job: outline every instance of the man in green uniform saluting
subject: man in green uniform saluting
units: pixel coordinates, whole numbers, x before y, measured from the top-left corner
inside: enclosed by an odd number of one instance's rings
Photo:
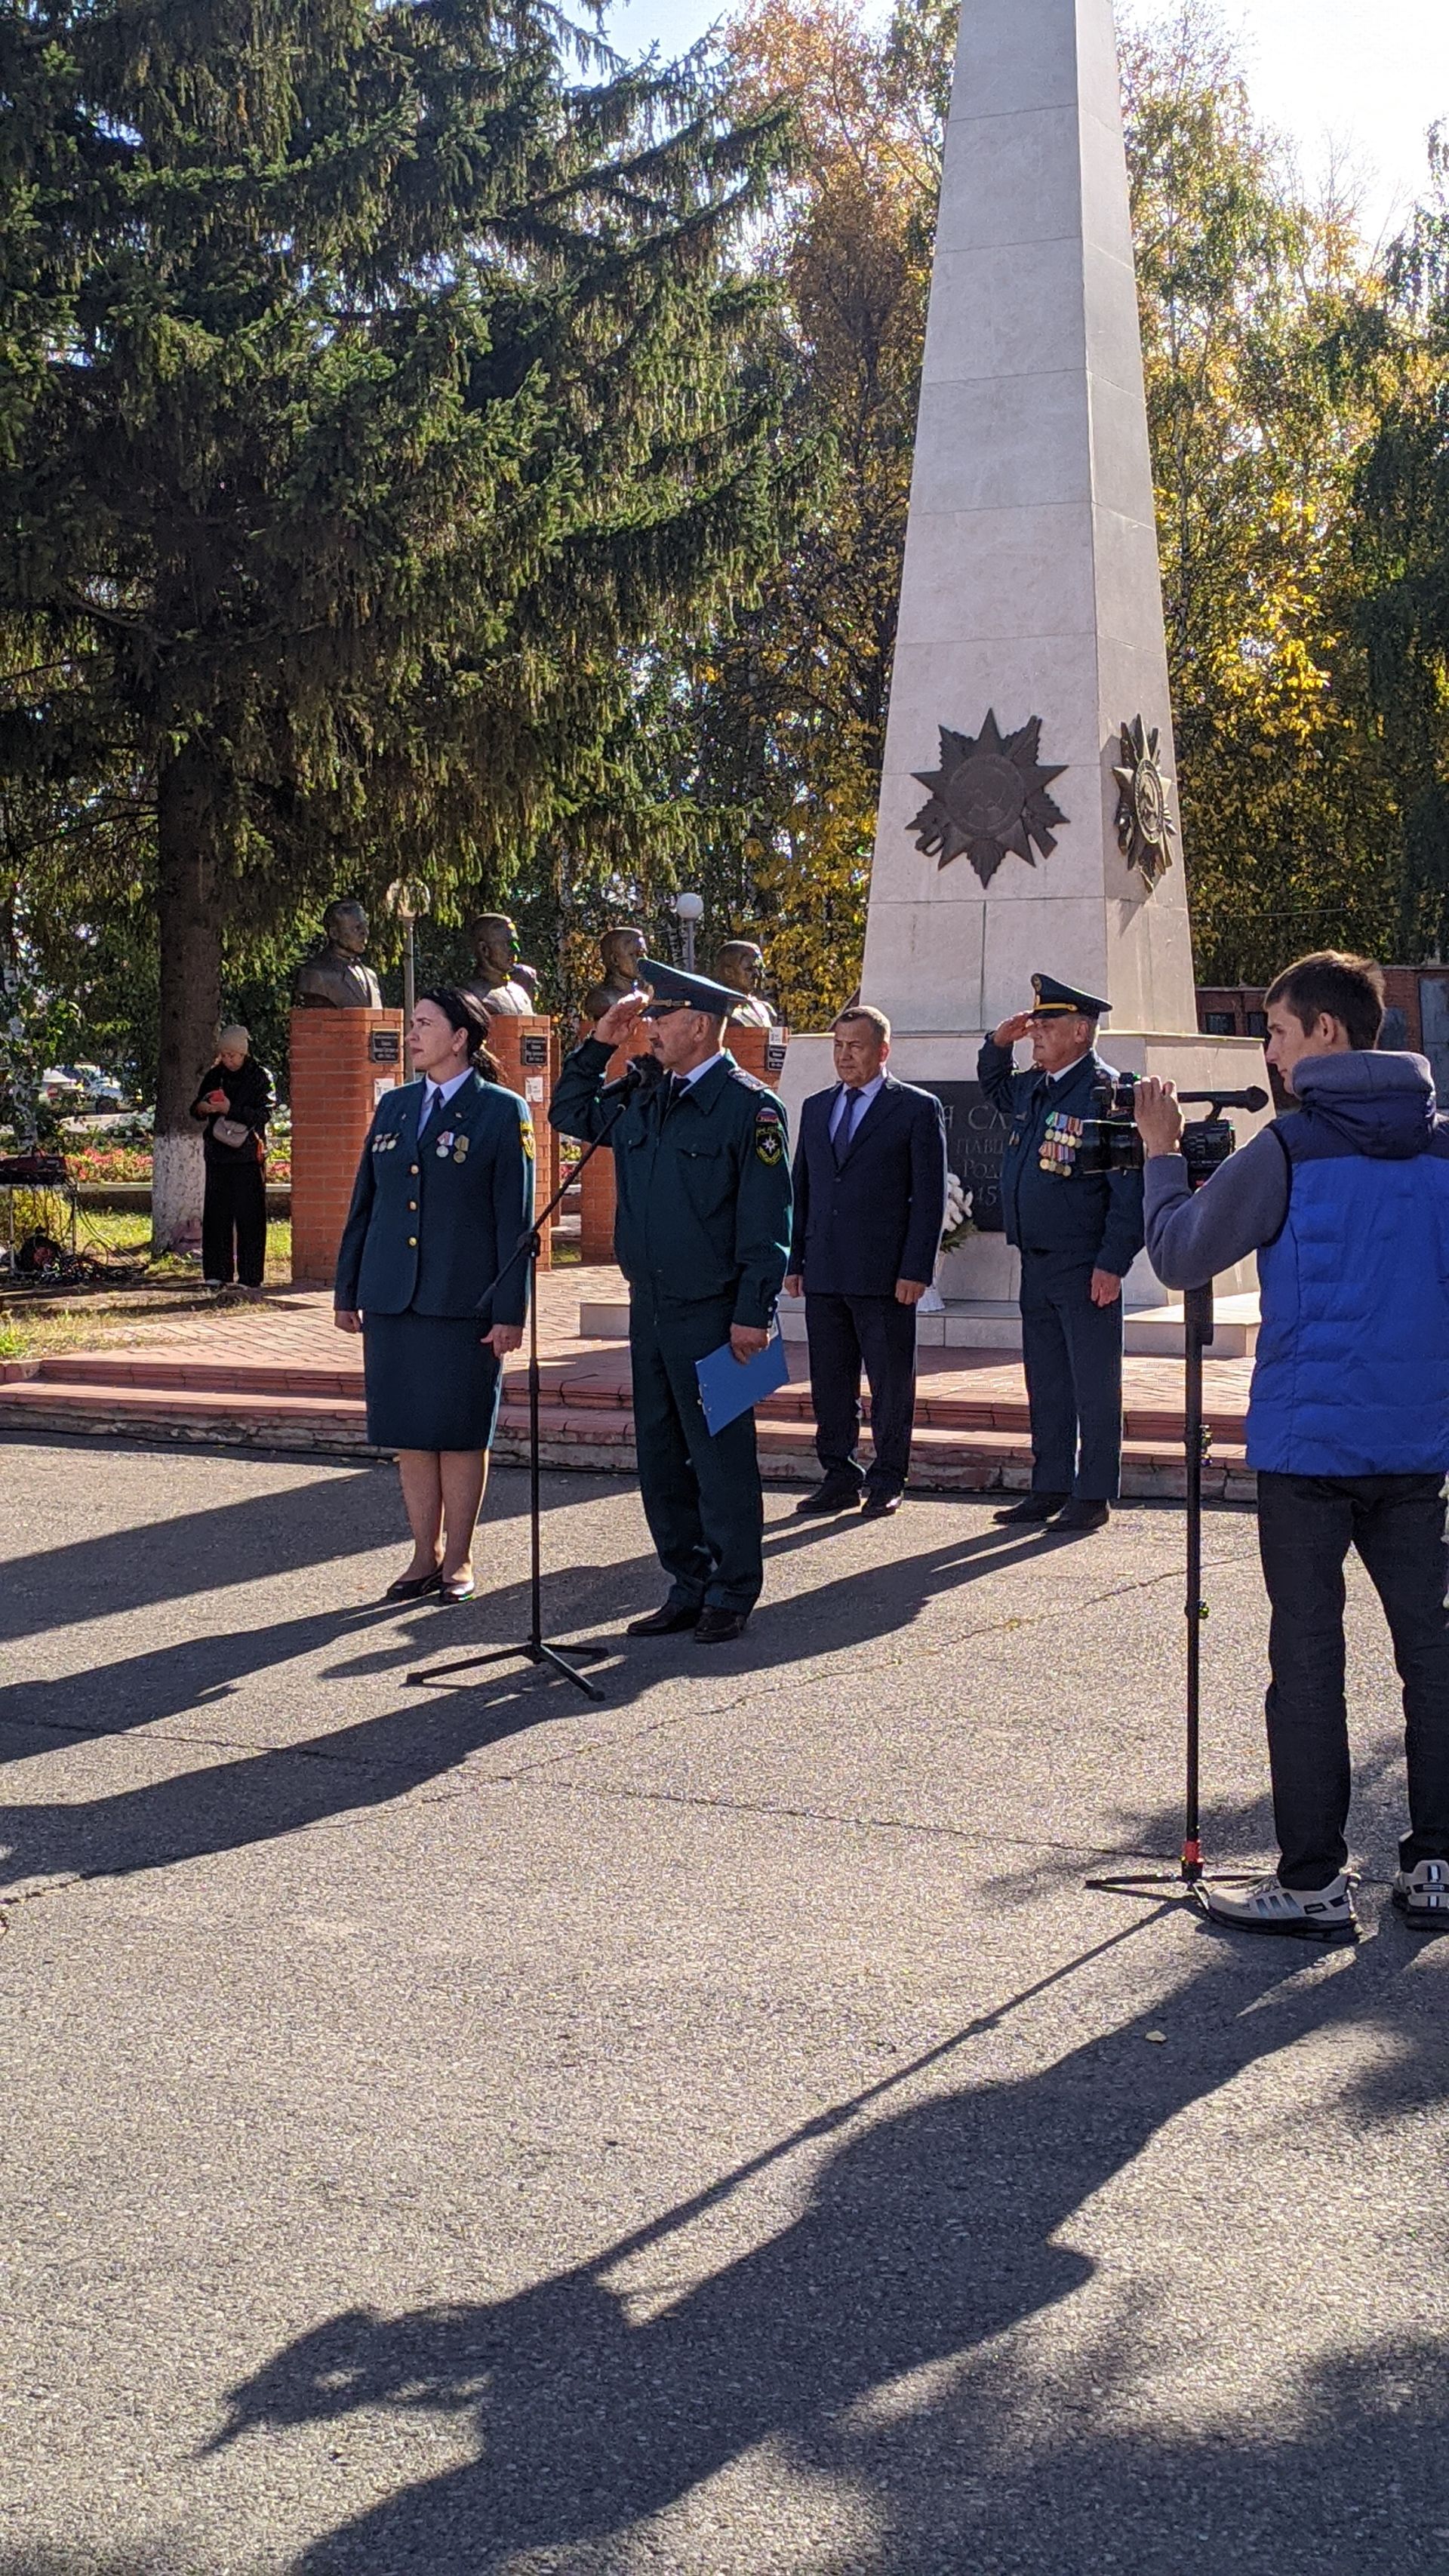
[[[643,959],[638,970],[653,992],[628,995],[609,1009],[563,1066],[549,1115],[556,1130],[613,1148],[616,1183],[615,1254],[631,1286],[630,1338],[636,1447],[644,1509],[671,1591],[659,1611],[629,1624],[630,1635],[661,1636],[690,1630],[701,1644],[738,1639],[763,1585],[762,1497],[751,1409],[711,1435],[702,1406],[694,1364],[727,1342],[741,1363],[757,1355],[767,1343],[788,1258],[791,1208],[790,1158],[784,1111],[776,1096],[739,1067],[722,1043],[727,1015],[739,996],[707,979]],[[645,1082],[619,1105],[604,1089],[613,1050],[646,1031],[651,1061]]]

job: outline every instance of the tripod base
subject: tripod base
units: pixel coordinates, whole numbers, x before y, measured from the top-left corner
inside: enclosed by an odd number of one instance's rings
[[[1102,1875],[1089,1878],[1083,1883],[1088,1890],[1128,1896],[1150,1896],[1160,1891],[1174,1890],[1202,1911],[1206,1910],[1203,1901],[1205,1873],[1200,1859],[1190,1861],[1185,1858],[1177,1870],[1151,1873]],[[1261,1872],[1215,1872],[1213,1880],[1227,1884],[1250,1884]]]
[[[571,1646],[566,1653],[535,1637],[520,1643],[493,1649],[446,1665],[410,1673],[404,1678],[410,1686],[422,1686],[451,1679],[455,1675],[493,1664],[522,1659],[536,1666],[548,1665],[570,1681],[589,1699],[602,1703],[604,1694],[575,1667],[575,1661],[596,1661],[607,1658],[611,1648],[588,1644]]]

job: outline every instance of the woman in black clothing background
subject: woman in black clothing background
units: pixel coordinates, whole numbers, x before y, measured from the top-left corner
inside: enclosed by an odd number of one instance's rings
[[[236,1025],[221,1030],[216,1061],[203,1077],[190,1114],[204,1122],[205,1189],[202,1226],[203,1283],[216,1289],[229,1286],[235,1274],[246,1288],[259,1288],[263,1283],[266,1247],[265,1130],[275,1108],[274,1086],[268,1069],[251,1055],[249,1031]]]

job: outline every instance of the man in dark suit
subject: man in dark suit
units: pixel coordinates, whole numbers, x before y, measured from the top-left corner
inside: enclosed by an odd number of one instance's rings
[[[836,1085],[804,1102],[794,1173],[794,1219],[788,1294],[805,1296],[812,1393],[823,1482],[797,1508],[804,1514],[832,1515],[864,1506],[863,1517],[885,1517],[898,1509],[908,1472],[915,1393],[916,1307],[933,1277],[945,1209],[946,1149],[942,1107],[932,1094],[899,1082],[886,1070],[891,1028],[884,1014],[868,1006],[850,1006],[833,1025]],[[869,1380],[874,1454],[868,1474],[857,1462],[862,1366]]]

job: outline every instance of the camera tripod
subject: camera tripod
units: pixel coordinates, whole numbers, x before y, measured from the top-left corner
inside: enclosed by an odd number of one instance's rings
[[[549,1643],[543,1636],[542,1587],[540,1422],[537,1273],[542,1246],[542,1229],[595,1153],[607,1142],[629,1099],[645,1077],[632,1078],[632,1070],[617,1084],[608,1085],[605,1095],[616,1094],[605,1130],[586,1147],[568,1181],[563,1182],[519,1242],[479,1302],[481,1308],[525,1257],[529,1265],[528,1377],[530,1496],[530,1630],[526,1639],[440,1666],[407,1674],[409,1685],[426,1686],[482,1666],[519,1659],[553,1668],[593,1701],[602,1702],[604,1694],[575,1666],[605,1658],[612,1649],[600,1644],[570,1644],[566,1650]]]

